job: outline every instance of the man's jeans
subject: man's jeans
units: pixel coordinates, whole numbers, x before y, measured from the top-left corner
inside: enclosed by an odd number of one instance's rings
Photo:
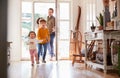
[[[38,44],[38,61],[41,54],[42,57],[42,60],[45,61],[46,53],[47,49],[47,45],[49,44],[45,43],[47,44]]]
[[[48,50],[52,58],[54,55],[54,48],[53,44],[54,42],[55,32],[52,32],[50,35],[50,42],[48,44]]]

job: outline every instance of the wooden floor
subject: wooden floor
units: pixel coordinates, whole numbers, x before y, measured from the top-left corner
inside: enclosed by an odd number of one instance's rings
[[[118,74],[113,73],[105,74],[101,71],[93,69],[85,69],[84,64],[75,63],[74,67],[72,67],[71,61],[57,61],[59,62],[53,61],[47,61],[47,63],[45,64],[41,63],[38,65],[34,65],[34,67],[32,67],[30,61],[22,61],[20,62],[12,62],[8,68],[8,78],[120,78],[116,75]]]

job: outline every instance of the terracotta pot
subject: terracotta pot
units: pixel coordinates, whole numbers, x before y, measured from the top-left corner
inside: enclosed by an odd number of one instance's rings
[[[99,28],[98,26],[99,30],[103,30],[103,26],[99,26]]]

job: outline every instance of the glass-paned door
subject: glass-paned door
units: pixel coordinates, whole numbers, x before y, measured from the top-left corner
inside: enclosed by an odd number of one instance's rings
[[[48,9],[51,8],[53,8],[54,10],[53,16],[55,16],[55,4],[54,2],[49,3],[49,2],[44,3],[42,2],[35,2],[34,5],[34,20],[35,30],[36,34],[38,30],[38,26],[36,22],[38,18],[42,18],[46,20],[47,20],[48,13]],[[47,51],[46,60],[49,59],[50,56],[48,50]],[[55,43],[55,42],[54,41],[54,43]],[[55,50],[55,47],[54,48]]]
[[[69,8],[70,10],[69,6],[70,7],[69,3],[63,3],[65,2],[59,4],[60,8],[57,10],[59,10],[59,14],[61,14],[57,17],[59,17],[58,20],[59,18],[58,23],[59,21],[58,27],[58,31],[59,34],[58,37],[59,35],[58,39],[59,37],[58,42],[58,55],[59,59],[69,58],[69,35],[70,21],[70,15],[69,17],[70,13],[70,12]],[[49,8],[53,8],[55,11],[55,3],[43,3],[38,2],[34,3],[34,12],[35,20],[34,20],[36,23],[37,18],[41,17],[45,19],[46,19],[46,18],[48,14],[48,10]],[[55,47],[56,49],[55,42],[57,41],[54,41],[54,48],[55,50],[53,51],[57,51],[56,50]],[[36,27],[35,26],[35,31],[37,31],[38,27],[39,26],[35,25]],[[57,13],[54,13],[54,17],[55,15]]]
[[[68,2],[69,3],[65,2],[63,2],[59,4],[60,9],[59,13],[60,11],[59,15],[60,13],[59,24],[59,28],[58,26],[59,30],[59,34],[58,45],[58,52],[59,56],[58,54],[59,59],[69,59],[69,44],[70,30],[70,3]]]
[[[22,2],[22,17],[21,21],[22,27],[22,59],[30,59],[28,46],[26,44],[27,38],[27,34],[28,36],[29,31],[34,30],[37,34],[38,26],[36,23],[36,20],[40,17],[44,18],[45,19],[47,18],[48,12],[48,8],[53,8],[55,10],[55,3],[53,2],[33,2],[35,3],[31,2]],[[70,27],[70,3],[68,2],[59,2],[58,13],[59,11],[58,18],[58,58],[61,59],[69,59],[69,39],[70,35],[69,37],[70,29],[69,31]],[[55,40],[54,42],[54,48],[55,50],[53,51],[56,51],[55,41],[56,42]],[[57,17],[55,16],[56,12],[55,14],[56,11],[54,11],[54,16]]]

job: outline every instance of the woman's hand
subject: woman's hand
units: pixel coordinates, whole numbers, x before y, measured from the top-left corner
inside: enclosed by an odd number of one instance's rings
[[[39,43],[42,43],[43,41],[44,40],[39,40]]]

